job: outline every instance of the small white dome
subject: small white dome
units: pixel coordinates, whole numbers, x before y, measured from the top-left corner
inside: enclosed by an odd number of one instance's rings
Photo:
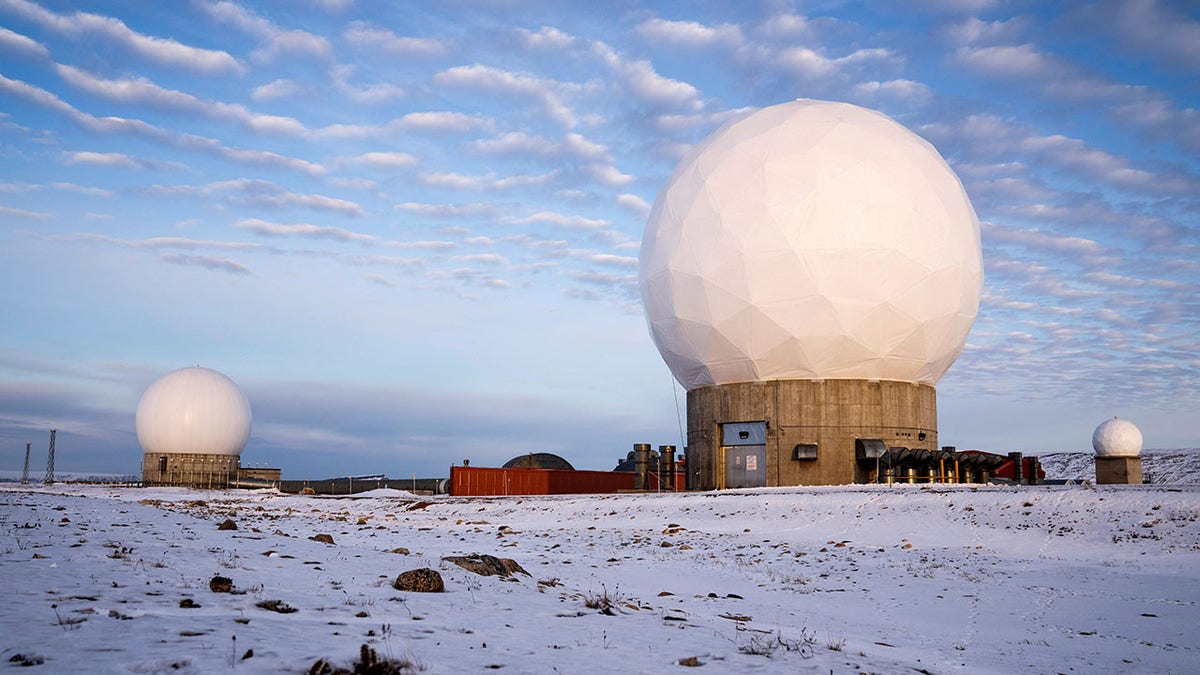
[[[1134,457],[1139,456],[1143,443],[1143,437],[1137,426],[1129,421],[1115,417],[1101,423],[1096,428],[1092,437],[1092,442],[1096,457]]]
[[[247,400],[234,382],[220,372],[196,366],[172,371],[150,385],[141,397],[136,414],[136,433],[143,450],[148,453],[184,453],[240,455],[249,437],[251,422],[251,410]]]

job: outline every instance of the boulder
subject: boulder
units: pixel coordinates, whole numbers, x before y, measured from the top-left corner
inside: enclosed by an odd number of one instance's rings
[[[414,592],[443,592],[445,589],[443,579],[438,571],[428,568],[419,568],[400,573],[392,584],[394,588],[401,591]]]
[[[516,572],[529,576],[528,572],[512,559],[503,559],[484,554],[473,554],[468,556],[453,556],[442,558],[446,561],[453,563],[471,572],[484,576],[491,576],[512,577]]]

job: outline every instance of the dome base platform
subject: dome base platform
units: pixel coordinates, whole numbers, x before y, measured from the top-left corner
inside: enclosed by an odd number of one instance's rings
[[[240,465],[239,455],[219,454],[146,452],[143,459],[143,485],[148,486],[162,486],[225,489],[238,477]]]
[[[1096,484],[1143,484],[1142,460],[1141,456],[1115,456],[1101,457],[1097,456],[1095,460],[1096,474]]]
[[[726,384],[692,389],[687,394],[688,439],[687,458],[690,488],[704,490],[762,486],[831,485],[876,482],[879,478],[878,454],[890,447],[932,451],[938,449],[935,387],[927,384],[884,380],[823,380],[780,380]]]

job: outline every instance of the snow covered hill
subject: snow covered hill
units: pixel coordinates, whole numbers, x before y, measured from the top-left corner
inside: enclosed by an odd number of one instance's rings
[[[314,498],[269,493],[61,485],[27,488],[0,485],[0,563],[6,590],[0,609],[0,660],[41,666],[32,672],[167,673],[306,673],[319,661],[346,669],[377,656],[395,667],[371,672],[662,673],[696,663],[704,673],[787,672],[1194,672],[1200,653],[1200,486],[855,486],[674,494],[498,498],[420,498],[400,492],[350,499]],[[482,577],[444,559],[473,553],[510,559],[529,572]],[[402,571],[434,569],[445,581],[443,593],[406,592],[391,586]]]
[[[1152,484],[1200,484],[1200,449],[1177,449],[1175,450],[1147,450],[1142,452],[1143,466],[1143,474]],[[1095,480],[1094,454],[1090,453],[1050,453],[1038,455],[1048,478]]]

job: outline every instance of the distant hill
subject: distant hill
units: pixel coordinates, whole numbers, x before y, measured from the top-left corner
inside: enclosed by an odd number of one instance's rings
[[[139,478],[135,475],[92,472],[55,472],[55,479],[59,482],[92,482],[105,483],[135,481]],[[22,472],[13,470],[0,470],[0,482],[20,482]],[[29,475],[30,483],[42,483],[45,476],[45,468],[35,471],[31,468]]]
[[[1146,450],[1142,452],[1144,476],[1152,483],[1161,484],[1200,483],[1200,448],[1166,449]],[[1052,479],[1085,479],[1094,481],[1095,475],[1094,454],[1089,452],[1062,452],[1037,455],[1046,473],[1046,477]]]

